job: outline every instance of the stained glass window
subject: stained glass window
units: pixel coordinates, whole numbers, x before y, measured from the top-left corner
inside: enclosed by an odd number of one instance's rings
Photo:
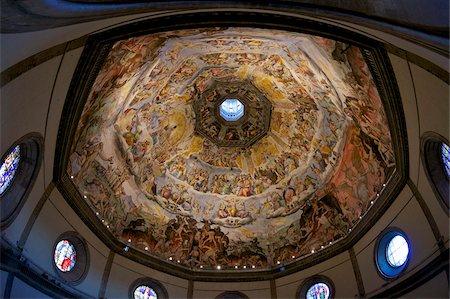
[[[18,144],[8,155],[3,162],[0,169],[0,195],[4,193],[10,185],[13,179],[18,167],[20,159],[20,147]]]
[[[313,285],[308,289],[306,296],[307,299],[328,299],[330,296],[330,290],[327,284],[321,282]]]
[[[226,99],[220,106],[220,115],[227,121],[236,121],[240,119],[244,114],[244,105],[237,99]]]
[[[157,295],[155,291],[151,288],[147,286],[143,285],[141,285],[137,287],[134,292],[134,299],[157,299]]]
[[[441,152],[442,162],[443,162],[447,177],[450,177],[450,155],[449,153],[450,149],[448,145],[444,143],[443,143],[441,148]]]
[[[76,259],[76,252],[74,246],[67,240],[60,240],[56,246],[56,248],[54,254],[54,261],[59,270],[66,272],[72,270],[75,265]]]
[[[408,244],[406,240],[403,236],[399,235],[393,237],[388,244],[386,251],[387,260],[390,265],[394,267],[398,267],[403,265],[406,261],[408,256],[409,250]]]

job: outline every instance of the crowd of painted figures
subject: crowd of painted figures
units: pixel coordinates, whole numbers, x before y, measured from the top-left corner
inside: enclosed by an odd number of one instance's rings
[[[269,267],[278,261],[287,262],[293,256],[300,257],[323,245],[346,236],[349,230],[367,210],[395,166],[388,125],[382,103],[360,49],[331,40],[297,33],[247,28],[216,29],[206,30],[183,30],[132,38],[118,42],[111,49],[95,81],[81,117],[68,167],[68,174],[91,208],[118,239],[123,241],[132,240],[132,245],[157,257],[179,259],[181,264],[192,267],[221,265],[227,267],[250,265]],[[197,134],[194,129],[195,117],[192,104],[216,79],[249,80],[273,105],[269,134],[248,148],[222,148]]]

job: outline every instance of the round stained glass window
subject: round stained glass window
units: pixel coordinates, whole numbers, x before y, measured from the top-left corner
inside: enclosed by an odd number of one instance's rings
[[[328,299],[330,294],[330,290],[328,286],[324,283],[320,282],[322,283],[317,283],[311,286],[308,290],[306,296],[307,299]]]
[[[74,246],[67,240],[62,240],[57,243],[56,248],[54,254],[54,261],[58,269],[62,271],[63,272],[67,272],[71,270],[72,270],[75,265],[76,261],[76,252]]]
[[[162,285],[157,281],[153,279],[147,277],[143,277],[138,279],[131,284],[129,290],[129,299],[167,299],[169,298],[166,290],[163,285]]]
[[[334,299],[334,285],[332,281],[328,277],[321,275],[316,275],[306,279],[299,288],[296,295],[296,298],[301,299]]]
[[[444,143],[442,143],[441,150],[441,154],[442,162],[444,166],[447,177],[450,178],[450,149],[448,145]]]
[[[139,285],[135,290],[133,294],[134,295],[134,299],[157,299],[157,295],[155,291],[151,288],[147,286],[143,285]]]
[[[394,267],[398,267],[403,265],[406,261],[408,256],[409,251],[408,244],[406,240],[403,236],[399,235],[398,235],[393,238],[392,238],[388,244],[386,252],[387,260],[390,265]]]
[[[0,195],[1,195],[7,190],[11,183],[18,168],[20,160],[20,146],[18,145],[14,147],[14,148],[8,155],[3,162],[0,168]]]

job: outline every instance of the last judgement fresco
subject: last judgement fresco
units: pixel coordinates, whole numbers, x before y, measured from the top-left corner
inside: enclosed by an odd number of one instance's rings
[[[188,267],[211,269],[219,265],[224,269],[254,265],[258,269],[292,261],[345,237],[368,209],[395,167],[388,124],[379,94],[359,48],[317,36],[273,30],[242,28],[212,28],[174,31],[132,38],[116,42],[110,51],[94,83],[79,122],[67,171],[82,196],[99,218],[118,239],[150,255],[166,260],[170,259]],[[218,82],[242,87],[239,96],[247,97],[253,104],[245,112],[250,114],[239,124],[218,124],[217,111],[211,108],[224,100],[222,92],[215,91]],[[268,130],[249,146],[225,146],[197,132],[195,122],[201,117],[206,125],[202,128],[213,136],[220,136],[222,141],[245,140],[266,124]],[[270,102],[268,118],[257,118],[259,111],[261,97]],[[200,99],[213,102],[200,112],[195,112],[194,103]],[[245,85],[258,92],[245,91]]]

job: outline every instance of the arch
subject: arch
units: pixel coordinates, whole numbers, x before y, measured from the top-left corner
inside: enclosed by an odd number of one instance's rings
[[[2,164],[6,158],[14,149],[18,148],[20,153],[20,158],[16,172],[9,185],[0,196],[1,200],[1,207],[0,211],[1,215],[1,230],[7,227],[12,223],[19,213],[25,202],[33,186],[39,172],[43,156],[44,148],[44,143],[42,135],[38,133],[30,133],[25,135],[11,145],[2,157]]]

